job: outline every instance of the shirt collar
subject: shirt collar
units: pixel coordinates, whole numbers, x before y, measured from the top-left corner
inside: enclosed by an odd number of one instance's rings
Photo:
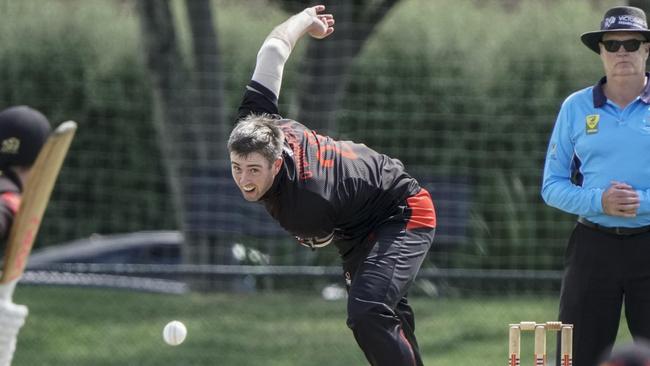
[[[607,98],[604,93],[603,86],[607,81],[606,75],[605,77],[601,78],[598,83],[594,86],[593,93],[593,103],[595,108],[599,108],[606,104]],[[646,84],[639,97],[645,104],[650,104],[650,73],[646,73],[646,77],[647,79]]]

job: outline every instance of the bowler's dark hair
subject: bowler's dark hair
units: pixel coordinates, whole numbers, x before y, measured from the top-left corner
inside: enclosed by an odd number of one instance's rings
[[[257,115],[251,114],[238,122],[232,131],[229,138],[227,147],[229,152],[244,156],[256,152],[262,155],[271,164],[276,160],[281,157],[284,140],[284,134],[277,125],[277,119],[265,114]]]

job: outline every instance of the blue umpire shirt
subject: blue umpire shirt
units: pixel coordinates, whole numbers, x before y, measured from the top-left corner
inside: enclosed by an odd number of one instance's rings
[[[636,227],[650,225],[650,86],[648,82],[639,97],[623,109],[607,99],[602,88],[607,78],[602,78],[598,84],[573,93],[563,103],[557,118],[548,147],[545,164],[542,188],[542,196],[547,204],[567,212],[581,216],[592,222],[609,227]],[[641,203],[635,218],[614,217],[604,213],[601,201],[602,194],[610,186],[612,181],[627,183],[638,192]],[[646,78],[650,81],[650,74],[646,74]]]

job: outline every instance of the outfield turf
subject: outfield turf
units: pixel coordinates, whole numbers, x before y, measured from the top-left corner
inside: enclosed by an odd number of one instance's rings
[[[28,305],[30,314],[20,334],[13,366],[82,365],[223,365],[252,366],[319,365],[336,366],[367,365],[345,323],[345,301],[324,301],[318,294],[307,293],[207,294],[167,295],[98,289],[59,287],[19,286],[14,297],[14,302]],[[558,300],[552,297],[510,297],[504,298],[415,298],[411,300],[416,311],[417,331],[426,365],[503,365],[507,363],[508,323],[523,320],[554,320]],[[183,321],[188,329],[188,337],[182,345],[175,347],[167,346],[160,337],[164,324],[175,319]],[[522,365],[532,365],[532,334],[529,340],[524,339]],[[621,342],[629,340],[626,327],[622,327]]]

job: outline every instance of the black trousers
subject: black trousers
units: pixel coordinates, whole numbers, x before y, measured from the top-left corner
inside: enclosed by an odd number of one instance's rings
[[[625,236],[606,233],[578,223],[570,238],[565,256],[565,269],[560,298],[559,318],[562,322],[574,324],[574,341],[573,366],[596,366],[599,359],[610,352],[616,338],[623,304],[629,329],[634,338],[643,338],[650,339],[650,233]]]
[[[357,246],[343,257],[343,267],[348,289],[347,324],[351,329],[357,342],[372,366],[423,366],[415,333],[415,322],[413,312],[407,301],[407,292],[424,260],[433,240],[435,228],[414,224],[413,209],[406,203],[399,208],[399,213],[376,229],[364,243]],[[435,226],[435,216],[431,203],[430,212],[433,217],[433,226]]]

